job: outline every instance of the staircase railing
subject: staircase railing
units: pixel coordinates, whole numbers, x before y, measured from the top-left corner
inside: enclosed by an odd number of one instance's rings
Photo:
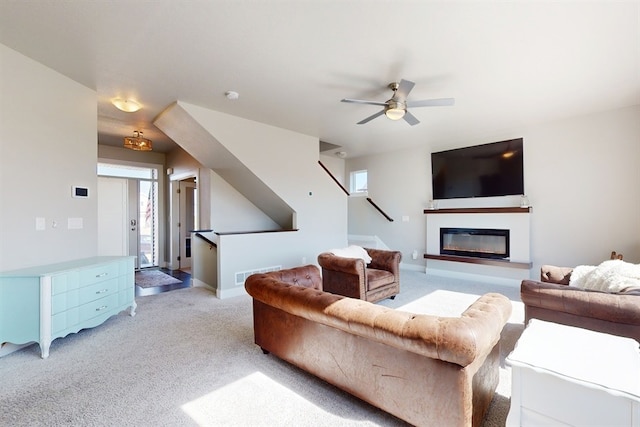
[[[392,218],[381,209],[371,198],[367,197],[366,200],[381,214],[390,222],[392,222],[395,220]]]
[[[191,232],[195,236],[191,258],[191,270],[192,284],[195,286],[202,286],[207,287],[213,290],[217,290],[218,286],[218,266],[217,262],[218,254],[218,246],[211,234],[207,236],[203,233],[212,233],[214,230],[192,230]]]
[[[320,161],[318,161],[318,163],[329,175],[333,180],[343,191],[347,196],[350,196],[350,194],[347,190],[337,179],[327,167]]]
[[[206,242],[212,247],[217,247],[217,244],[199,232],[195,232],[195,236],[198,237]],[[203,231],[207,232],[211,232],[214,230],[203,230]]]

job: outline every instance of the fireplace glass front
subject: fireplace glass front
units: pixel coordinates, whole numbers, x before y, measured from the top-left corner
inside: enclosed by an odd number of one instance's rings
[[[498,259],[505,259],[509,258],[509,230],[503,229],[456,228],[440,228],[440,254],[470,257]]]

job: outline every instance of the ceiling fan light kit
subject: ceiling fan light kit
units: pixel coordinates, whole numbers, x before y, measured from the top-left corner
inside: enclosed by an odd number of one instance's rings
[[[405,114],[406,110],[406,106],[403,104],[389,99],[389,103],[385,110],[385,114],[389,119],[394,120],[399,120],[403,118]]]
[[[416,83],[403,79],[398,83],[394,81],[387,86],[393,91],[393,96],[385,102],[350,99],[346,98],[341,100],[341,102],[355,103],[382,106],[384,109],[360,121],[356,124],[364,124],[384,114],[391,120],[397,120],[404,119],[409,125],[414,126],[421,122],[406,109],[412,107],[441,106],[449,106],[454,105],[455,100],[452,98],[434,99],[408,102],[407,97],[409,93],[413,88]]]

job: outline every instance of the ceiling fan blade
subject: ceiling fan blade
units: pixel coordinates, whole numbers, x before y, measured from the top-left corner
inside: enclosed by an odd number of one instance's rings
[[[402,79],[399,84],[397,89],[396,92],[397,97],[401,100],[405,100],[407,97],[409,93],[413,88],[415,85],[415,83],[407,80]]]
[[[408,111],[405,111],[405,113],[403,117],[406,122],[412,126],[419,124],[420,122],[417,118]]]
[[[358,125],[367,123],[372,120],[384,114],[386,110],[382,110],[364,119],[357,123]]]
[[[442,98],[440,99],[432,99],[417,101],[412,101],[405,103],[408,108],[418,107],[435,106],[451,106],[455,104],[455,98]]]
[[[365,100],[351,99],[346,98],[341,100],[341,102],[354,103],[362,104],[375,105],[382,106],[386,106],[387,104],[386,102],[370,101]]]

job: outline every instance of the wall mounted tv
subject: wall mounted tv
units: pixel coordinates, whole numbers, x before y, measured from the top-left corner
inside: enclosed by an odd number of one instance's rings
[[[523,158],[523,138],[515,139],[480,145],[431,153],[433,199],[443,199],[486,197],[517,195],[524,195]]]

